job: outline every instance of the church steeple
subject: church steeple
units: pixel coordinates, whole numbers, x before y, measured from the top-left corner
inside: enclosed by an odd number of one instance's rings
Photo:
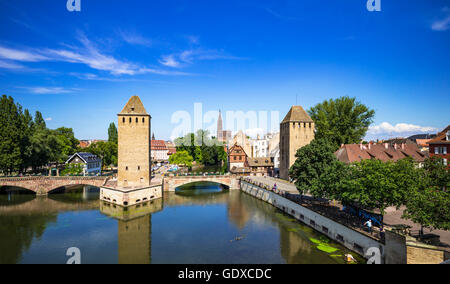
[[[219,110],[219,115],[217,125],[217,137],[218,141],[223,141],[223,123],[222,119],[221,110]]]

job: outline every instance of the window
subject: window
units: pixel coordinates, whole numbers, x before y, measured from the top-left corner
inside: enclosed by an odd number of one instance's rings
[[[448,160],[444,158],[443,161],[444,165],[447,166],[448,164]]]
[[[125,169],[126,169],[127,172],[128,170],[128,166],[127,165]]]
[[[443,154],[446,155],[447,153],[447,147],[446,146],[441,148],[443,148]]]
[[[123,117],[122,122],[125,123],[125,117]]]
[[[142,118],[142,123],[145,123],[145,118]]]
[[[138,166],[138,171],[140,171],[140,166]]]
[[[138,123],[138,118],[136,116],[136,123]]]
[[[130,124],[132,122],[132,118],[130,116],[129,121]]]

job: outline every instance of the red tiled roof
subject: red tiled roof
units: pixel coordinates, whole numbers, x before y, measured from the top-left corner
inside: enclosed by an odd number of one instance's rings
[[[167,145],[166,147],[165,141],[161,140],[152,140],[151,143],[151,149],[154,150],[168,150]]]
[[[343,145],[335,154],[338,159],[343,162],[348,163],[358,162],[362,160],[371,159],[377,159],[383,161],[395,161],[403,159],[407,157],[411,157],[417,162],[423,162],[427,158],[427,154],[421,152],[416,144],[406,144],[396,145],[398,144],[390,145],[386,143],[384,144],[369,144],[365,145],[355,144],[351,144]]]
[[[416,143],[421,147],[428,147],[428,143],[433,139],[416,139]]]
[[[436,137],[427,143],[430,144],[449,144],[450,142],[450,141],[447,141],[447,132],[450,131],[450,125],[442,131],[443,132],[438,133],[437,137]]]

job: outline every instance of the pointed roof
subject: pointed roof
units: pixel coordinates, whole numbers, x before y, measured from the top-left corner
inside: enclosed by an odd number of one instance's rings
[[[290,110],[282,122],[282,123],[291,122],[314,122],[304,109],[300,106],[292,106]]]
[[[124,114],[143,115],[148,115],[144,106],[142,102],[138,96],[132,96],[127,103],[120,114]]]

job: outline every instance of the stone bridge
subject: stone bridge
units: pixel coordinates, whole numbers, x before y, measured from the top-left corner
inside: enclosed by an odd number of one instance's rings
[[[231,189],[239,189],[239,179],[237,176],[229,175],[208,175],[206,176],[182,176],[164,177],[163,186],[163,191],[175,191],[178,187],[189,184],[197,182],[208,182],[215,183],[227,186]]]
[[[50,192],[61,187],[67,186],[78,185],[87,185],[91,186],[100,187],[104,186],[109,181],[110,177],[103,176],[95,177],[42,177],[28,177],[6,178],[0,178],[0,188],[5,186],[12,187],[17,187],[29,190],[34,192],[38,195],[46,195]]]

